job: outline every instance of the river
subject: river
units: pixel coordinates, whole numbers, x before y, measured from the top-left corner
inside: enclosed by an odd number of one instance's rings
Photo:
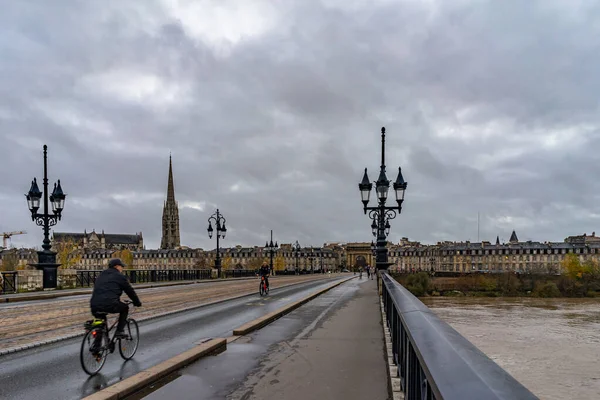
[[[600,299],[550,299],[528,298],[463,298],[431,297],[422,299],[434,312],[540,398],[546,400],[583,399],[600,399]]]

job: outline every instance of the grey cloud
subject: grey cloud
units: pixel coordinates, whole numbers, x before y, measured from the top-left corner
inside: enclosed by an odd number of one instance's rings
[[[599,183],[592,177],[599,144],[597,28],[597,4],[573,5],[515,1],[466,3],[438,2],[434,7],[424,3],[370,2],[354,6],[298,2],[287,4],[272,29],[258,36],[247,36],[224,51],[190,33],[184,22],[169,18],[164,2],[87,2],[39,2],[5,4],[0,20],[0,154],[2,167],[0,231],[26,228],[30,234],[13,238],[16,245],[39,245],[41,234],[28,217],[23,195],[33,176],[42,177],[41,145],[50,145],[50,182],[60,178],[69,197],[59,230],[103,229],[108,232],[143,232],[148,247],[159,246],[162,198],[165,194],[169,152],[173,153],[176,193],[180,206],[182,243],[194,247],[213,248],[205,232],[207,219],[217,206],[226,214],[231,231],[224,244],[262,245],[272,228],[278,241],[317,245],[325,241],[370,241],[370,220],[363,215],[357,185],[366,166],[372,179],[377,179],[380,156],[380,127],[387,126],[387,176],[394,180],[400,165],[409,184],[403,213],[392,222],[392,241],[404,236],[423,241],[476,239],[478,210],[481,214],[482,239],[493,240],[516,229],[522,238],[561,240],[567,235],[596,230]],[[134,192],[139,202],[114,199]],[[203,211],[182,206],[189,202],[204,204]],[[543,143],[553,135],[556,145]]]

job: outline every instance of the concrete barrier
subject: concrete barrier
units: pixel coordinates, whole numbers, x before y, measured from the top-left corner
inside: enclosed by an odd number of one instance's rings
[[[211,354],[218,350],[226,350],[227,344],[227,339],[221,338],[217,338],[204,343],[146,370],[84,398],[84,400],[116,400],[125,398],[180,369],[190,364],[204,356]]]

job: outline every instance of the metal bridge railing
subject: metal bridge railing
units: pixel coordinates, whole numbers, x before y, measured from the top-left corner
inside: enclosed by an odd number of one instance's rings
[[[401,388],[407,400],[462,400],[466,399],[489,400],[521,400],[538,399],[536,396],[449,325],[438,317],[418,299],[385,272],[381,274],[382,280],[382,299],[390,332],[394,362],[398,367],[398,376],[401,380]]]
[[[17,293],[17,279],[18,273],[15,271],[9,271],[7,272],[0,272],[2,276],[0,279],[0,294]]]
[[[223,270],[222,273],[224,278],[233,278],[250,277],[255,276],[258,272],[254,270],[244,269],[234,269],[232,270]]]
[[[123,272],[129,279],[132,284],[137,283],[143,283],[164,282],[209,279],[211,278],[211,269],[196,269],[194,270],[124,270]],[[78,287],[86,287],[93,286],[95,281],[103,270],[77,270],[76,283]]]

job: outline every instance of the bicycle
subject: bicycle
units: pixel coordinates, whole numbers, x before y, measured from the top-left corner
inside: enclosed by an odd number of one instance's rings
[[[84,325],[86,332],[81,345],[80,354],[80,360],[82,368],[88,375],[92,376],[98,373],[105,363],[109,353],[114,353],[116,342],[119,341],[119,353],[124,360],[130,360],[135,354],[139,344],[139,330],[137,322],[132,318],[128,318],[125,328],[126,338],[115,338],[116,334],[116,328],[111,339],[110,333],[118,322],[118,318],[109,328],[108,326],[107,313],[97,313],[93,320],[86,321]],[[129,301],[124,301],[128,306],[133,303]]]
[[[269,288],[266,283],[266,280],[264,276],[261,276],[261,281],[259,285],[259,293],[262,298],[263,295],[267,295],[269,291]]]

